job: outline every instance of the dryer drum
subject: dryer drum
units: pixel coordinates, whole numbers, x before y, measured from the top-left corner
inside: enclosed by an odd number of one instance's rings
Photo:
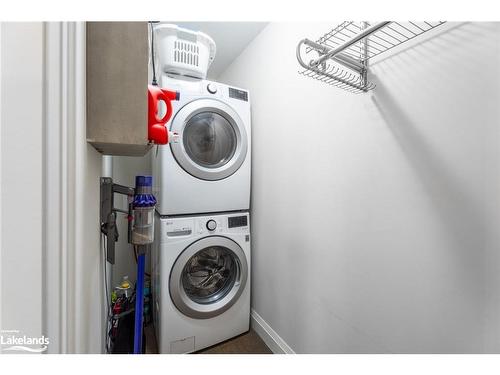
[[[243,121],[233,108],[221,101],[213,99],[198,99],[187,104],[178,111],[172,121],[171,131],[181,135],[179,143],[170,143],[173,156],[177,162],[186,172],[199,179],[213,181],[224,179],[230,176],[238,170],[245,160],[248,146],[248,138]]]
[[[183,134],[183,141],[186,151],[191,159],[201,166],[208,168],[218,168],[228,163],[232,158],[236,150],[237,140],[236,132],[230,122],[217,113],[209,112],[201,112],[191,117],[186,123]]]

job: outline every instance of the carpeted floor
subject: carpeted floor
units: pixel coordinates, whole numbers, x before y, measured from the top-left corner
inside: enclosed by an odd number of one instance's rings
[[[153,324],[150,324],[144,327],[144,333],[146,337],[146,346],[145,353],[148,354],[158,354],[159,352],[154,330],[154,328]]]
[[[196,354],[273,354],[269,348],[259,336],[252,329],[250,331],[231,339],[198,352]]]
[[[259,336],[252,329],[250,331],[226,341],[200,351],[194,354],[272,354],[272,352]],[[146,354],[158,354],[158,349],[153,327],[152,323],[145,328],[146,342]]]

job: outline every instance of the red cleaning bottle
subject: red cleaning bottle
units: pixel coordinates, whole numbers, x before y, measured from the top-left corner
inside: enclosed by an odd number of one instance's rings
[[[171,100],[179,100],[180,95],[178,91],[174,91],[163,89],[157,86],[152,85],[148,85],[148,138],[150,142],[161,145],[168,144],[169,142],[169,133],[166,124],[170,119],[173,113]],[[158,117],[158,108],[160,100],[166,103],[166,114],[161,118]]]

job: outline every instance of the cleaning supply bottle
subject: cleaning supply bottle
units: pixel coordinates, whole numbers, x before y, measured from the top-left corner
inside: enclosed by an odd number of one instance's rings
[[[128,278],[128,276],[123,276],[121,283],[116,287],[115,288],[117,296],[118,297],[123,296],[127,298],[130,296],[131,288],[131,284]]]
[[[168,131],[166,124],[172,116],[173,112],[171,101],[178,100],[180,95],[178,91],[173,91],[161,88],[153,85],[148,85],[148,138],[150,142],[161,145],[167,144],[178,135]],[[164,101],[166,108],[166,112],[162,118],[158,117],[159,109],[159,103]]]

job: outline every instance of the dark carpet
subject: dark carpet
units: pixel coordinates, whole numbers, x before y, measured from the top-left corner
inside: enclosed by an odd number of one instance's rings
[[[259,336],[252,329],[248,332],[218,344],[194,353],[196,354],[272,354],[272,352]],[[146,342],[146,354],[158,354],[158,349],[153,327],[152,323],[145,328]]]

